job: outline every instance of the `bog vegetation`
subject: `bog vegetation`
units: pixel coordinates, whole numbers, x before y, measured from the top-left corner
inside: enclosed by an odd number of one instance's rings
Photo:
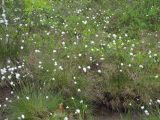
[[[126,113],[121,119],[131,120],[133,111],[139,119],[150,120],[160,120],[160,110],[160,0],[1,0],[0,9],[0,85],[4,95],[9,94],[1,99],[0,108],[2,119],[7,120],[88,120],[93,120],[97,110],[103,107],[107,111]]]

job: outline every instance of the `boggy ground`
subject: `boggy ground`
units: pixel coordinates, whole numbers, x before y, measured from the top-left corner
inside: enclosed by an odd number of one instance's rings
[[[160,0],[142,0],[138,1],[128,0],[82,0],[80,1],[72,0],[2,0],[0,15],[0,75],[1,95],[1,99],[2,105],[0,109],[1,113],[9,120],[21,119],[34,120],[80,120],[89,119],[95,114],[103,119],[113,118],[118,119],[138,119],[135,117],[143,116],[139,119],[159,120],[160,110],[160,57],[160,21],[159,17],[160,9]],[[4,86],[11,86],[13,92],[8,88]]]
[[[8,103],[12,101],[9,100],[11,100],[13,96],[12,89],[11,88],[6,86],[7,87],[0,87],[0,108],[2,108],[0,112],[0,120],[4,120],[5,119],[7,114],[5,110],[8,106]]]

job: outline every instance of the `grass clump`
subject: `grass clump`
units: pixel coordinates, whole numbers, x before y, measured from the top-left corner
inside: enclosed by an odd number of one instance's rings
[[[51,92],[45,91],[41,89],[38,90],[33,88],[25,87],[27,88],[24,88],[16,94],[15,98],[14,98],[12,103],[10,105],[8,109],[9,109],[9,119],[15,120],[18,119],[23,119],[25,118],[27,120],[52,120],[53,118],[59,120],[60,118],[62,119],[65,115],[59,107],[63,102],[63,97],[62,97],[59,95],[51,94]]]

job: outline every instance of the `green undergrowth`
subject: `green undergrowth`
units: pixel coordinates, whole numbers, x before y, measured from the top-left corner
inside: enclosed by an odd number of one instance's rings
[[[67,116],[71,118],[81,119],[85,119],[87,112],[91,113],[94,106],[104,106],[112,111],[121,111],[126,112],[135,108],[138,112],[143,105],[148,107],[150,114],[152,110],[159,114],[157,106],[160,105],[155,101],[159,100],[160,94],[160,68],[160,55],[159,51],[160,45],[160,0],[143,0],[139,1],[127,0],[117,0],[113,1],[105,0],[83,0],[79,1],[71,0],[38,0],[6,0],[5,3],[6,16],[9,23],[7,27],[2,23],[0,23],[0,65],[1,68],[7,68],[1,70],[1,85],[9,84],[16,90],[16,95],[20,99],[14,98],[12,103],[8,109],[10,118],[17,118],[24,114],[27,119],[47,119],[62,119]],[[50,115],[57,112],[57,107],[63,102],[66,111],[59,115]],[[80,114],[75,113],[76,109],[80,110]],[[153,103],[153,108],[149,104],[151,100]],[[14,71],[8,69],[14,67]],[[34,84],[30,89],[30,83]],[[152,109],[156,106],[156,112]],[[0,14],[4,14],[1,9]],[[0,21],[4,17],[0,16]],[[27,95],[30,99],[26,99]],[[47,100],[45,96],[49,96]],[[59,118],[53,118],[57,116]]]

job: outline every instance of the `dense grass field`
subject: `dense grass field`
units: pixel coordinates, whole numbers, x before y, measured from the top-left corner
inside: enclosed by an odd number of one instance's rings
[[[160,120],[160,0],[1,0],[0,3],[0,120],[90,120]]]

